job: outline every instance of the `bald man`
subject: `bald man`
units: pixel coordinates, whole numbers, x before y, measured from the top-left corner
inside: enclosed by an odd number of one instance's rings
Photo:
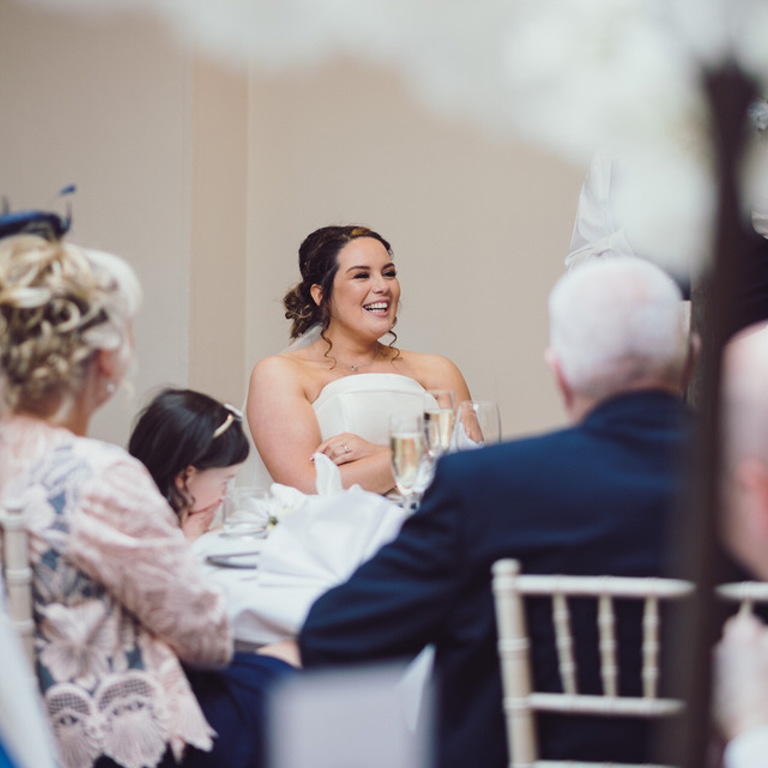
[[[722,537],[730,553],[759,580],[768,581],[768,327],[762,323],[739,333],[727,346],[724,357],[724,451]],[[727,622],[716,656],[714,695],[717,721],[727,742],[725,761],[727,768],[754,768],[765,766],[768,759],[768,627],[751,614],[735,616]]]
[[[684,445],[688,414],[681,400],[690,366],[679,289],[661,270],[637,258],[619,257],[580,265],[563,276],[550,295],[550,345],[546,355],[571,425],[556,432],[447,456],[441,460],[419,511],[405,522],[398,538],[355,572],[348,582],[326,593],[313,605],[299,639],[303,662],[311,667],[414,656],[427,644],[434,644],[438,695],[436,764],[442,768],[501,768],[507,764],[495,623],[490,581],[492,562],[501,557],[519,558],[524,573],[610,574],[640,576],[660,574],[664,565],[664,534],[680,483],[677,461]],[[634,721],[610,722],[595,717],[539,717],[543,757],[553,759],[638,761],[646,752],[646,727]],[[531,617],[535,674],[545,690],[556,690],[557,663],[547,608]],[[620,638],[623,673],[639,663],[640,655],[639,616],[636,628]],[[581,688],[589,693],[599,687],[597,651],[593,656],[578,656]],[[594,616],[575,606],[572,615],[577,650],[594,634]],[[631,691],[628,675],[619,682],[625,692]]]

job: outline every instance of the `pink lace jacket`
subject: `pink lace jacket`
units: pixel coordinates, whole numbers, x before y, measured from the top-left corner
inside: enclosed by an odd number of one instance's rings
[[[150,768],[156,766],[169,744],[178,759],[187,743],[210,751],[213,736],[178,660],[209,668],[227,664],[233,648],[222,594],[206,580],[171,511],[144,467],[119,447],[82,437],[35,419],[15,416],[0,421],[0,496],[22,498],[27,516],[33,579],[37,673],[65,768],[88,768],[101,755],[107,755],[126,768]]]

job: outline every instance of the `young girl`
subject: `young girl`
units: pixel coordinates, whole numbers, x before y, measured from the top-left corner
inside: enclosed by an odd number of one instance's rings
[[[184,389],[166,389],[156,396],[139,416],[129,442],[129,452],[147,467],[160,491],[178,515],[181,527],[190,543],[208,530],[230,484],[248,455],[249,445],[242,428],[242,414],[231,406],[225,405],[202,393]]]

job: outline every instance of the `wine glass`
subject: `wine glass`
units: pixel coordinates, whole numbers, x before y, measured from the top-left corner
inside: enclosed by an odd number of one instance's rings
[[[457,410],[456,422],[452,440],[453,447],[457,450],[480,447],[499,442],[501,438],[501,424],[499,410],[497,403],[489,400],[473,400],[460,403]]]
[[[393,474],[398,492],[402,495],[404,508],[411,509],[418,503],[418,499],[428,483],[424,481],[425,463],[429,460],[424,432],[422,416],[393,416],[390,420],[390,451]]]
[[[272,501],[269,491],[260,488],[243,486],[230,488],[225,496],[222,508],[222,529],[221,536],[230,537],[263,538],[267,535],[272,509]]]
[[[449,451],[451,445],[451,439],[455,416],[454,391],[447,389],[432,389],[427,391],[424,401],[424,429],[428,451],[433,461]]]

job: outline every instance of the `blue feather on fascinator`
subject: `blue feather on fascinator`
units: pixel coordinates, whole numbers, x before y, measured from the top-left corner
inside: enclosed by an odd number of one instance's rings
[[[3,207],[0,216],[0,239],[14,235],[25,234],[32,234],[40,236],[50,241],[60,240],[70,228],[72,219],[71,204],[67,203],[67,212],[65,216],[50,211],[30,210],[11,212],[7,199],[3,197]],[[76,189],[75,185],[69,185],[61,190],[58,196],[64,196],[74,193]]]

